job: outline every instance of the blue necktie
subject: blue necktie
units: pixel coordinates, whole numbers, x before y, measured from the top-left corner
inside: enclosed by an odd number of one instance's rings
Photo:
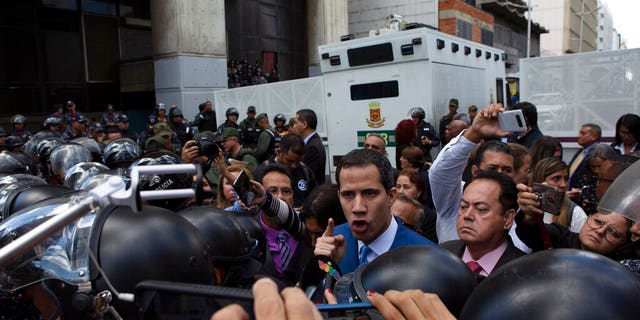
[[[281,257],[281,266],[283,271],[285,270],[289,263],[292,257],[292,254],[289,246],[287,242],[288,235],[284,232],[281,232],[278,236],[278,245]]]
[[[359,265],[365,264],[369,262],[367,258],[368,253],[372,250],[366,245],[362,245],[359,257]]]

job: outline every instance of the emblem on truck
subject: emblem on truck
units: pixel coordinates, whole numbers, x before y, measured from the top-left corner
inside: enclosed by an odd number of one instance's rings
[[[368,126],[372,128],[379,128],[383,126],[385,121],[385,118],[381,116],[380,102],[375,101],[370,103],[369,104],[369,119],[366,119]]]

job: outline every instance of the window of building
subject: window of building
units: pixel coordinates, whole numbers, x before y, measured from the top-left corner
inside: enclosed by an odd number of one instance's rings
[[[51,8],[69,10],[77,10],[77,0],[42,0],[42,6]]]
[[[470,40],[472,40],[472,27],[471,23],[461,20],[457,19],[457,36],[463,38]]]
[[[117,5],[111,2],[102,0],[83,0],[82,8],[83,6],[83,11],[93,13],[113,16],[117,15]]]
[[[486,45],[493,46],[493,32],[490,31],[485,29],[481,29],[481,42]]]

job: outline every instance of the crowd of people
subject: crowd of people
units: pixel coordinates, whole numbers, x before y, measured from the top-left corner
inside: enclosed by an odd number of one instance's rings
[[[32,306],[47,319],[95,315],[106,310],[92,307],[63,310],[81,293],[96,298],[101,291],[132,292],[139,281],[154,279],[254,289],[257,309],[270,296],[289,318],[319,318],[307,295],[290,287],[300,286],[307,266],[315,257],[327,257],[344,275],[362,272],[361,267],[398,248],[414,245],[444,249],[459,259],[475,283],[491,282],[494,271],[537,252],[557,248],[585,250],[618,262],[633,272],[640,273],[640,212],[610,205],[612,195],[629,195],[634,206],[634,190],[616,185],[617,178],[640,157],[640,116],[631,113],[620,116],[613,144],[603,143],[601,126],[585,122],[577,133],[578,150],[568,164],[562,161],[562,144],[538,129],[536,106],[523,101],[512,108],[522,110],[528,130],[514,133],[501,131],[497,115],[505,110],[499,103],[482,109],[470,105],[466,113],[459,113],[458,99],[449,100],[449,113],[440,119],[438,132],[419,106],[409,110],[410,119],[401,120],[395,128],[396,160],[388,159],[386,139],[374,133],[367,136],[361,149],[355,148],[338,161],[334,185],[325,176],[327,154],[316,128],[319,120],[312,109],[299,109],[293,118],[262,113],[254,106],[248,106],[243,120],[237,107],[225,109],[225,122],[217,124],[215,107],[209,100],[202,103],[193,121],[185,119],[179,107],[159,103],[149,115],[143,132],[130,132],[128,116],[108,104],[102,117],[92,122],[79,111],[73,101],[55,107],[36,134],[25,130],[26,116],[13,115],[11,131],[0,128],[0,240],[3,246],[24,229],[25,216],[40,214],[42,199],[64,198],[57,206],[115,176],[129,182],[129,174],[135,166],[193,163],[203,168],[201,174],[163,174],[161,170],[141,177],[138,190],[197,189],[195,198],[142,200],[150,218],[144,220],[158,230],[139,232],[147,226],[135,220],[132,210],[108,208],[108,213],[94,213],[101,225],[90,238],[102,241],[88,244],[102,269],[88,268],[77,279],[56,278],[58,267],[70,272],[78,266],[72,261],[80,249],[61,236],[54,241],[58,260],[70,260],[53,268],[48,260],[54,245],[40,249],[30,257],[1,269],[0,287],[5,293],[1,297]],[[444,297],[417,291],[370,293],[345,299],[323,280],[324,290],[316,302],[370,301],[383,315],[411,317],[413,308],[429,308],[444,320],[459,316]],[[251,65],[229,61],[229,75],[237,80],[252,73]],[[221,309],[213,319],[231,319],[247,317],[238,306]],[[113,306],[119,313],[134,314],[136,308],[114,298]],[[73,285],[71,290],[51,290],[50,278]],[[23,280],[25,272],[50,275],[46,279]],[[126,280],[118,281],[130,266],[143,266]],[[174,234],[189,234],[186,240],[156,241]],[[239,183],[246,175],[251,180],[248,190]],[[175,264],[155,269],[155,265],[175,260]],[[401,302],[409,297],[416,307]],[[89,281],[89,288],[77,285]]]
[[[231,59],[228,63],[227,69],[228,81],[228,88],[234,88],[269,83],[281,81],[277,66],[273,66],[268,73],[265,73],[263,69],[262,63],[259,59],[254,64],[250,64],[247,59],[237,60]]]

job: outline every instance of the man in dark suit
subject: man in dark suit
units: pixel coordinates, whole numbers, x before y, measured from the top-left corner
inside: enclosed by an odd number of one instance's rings
[[[441,246],[460,257],[477,276],[486,277],[496,268],[525,254],[514,246],[508,234],[513,223],[515,214],[518,207],[517,200],[517,190],[513,181],[510,177],[491,171],[480,171],[470,183],[466,185],[462,196],[456,224],[457,232],[460,240],[453,240],[441,244]]]
[[[343,211],[348,222],[335,227],[331,218],[327,228],[321,237],[317,239],[314,255],[327,255],[340,264],[341,271],[345,274],[352,272],[360,265],[371,261],[380,255],[392,249],[407,245],[436,245],[432,242],[403,226],[391,213],[391,207],[396,197],[397,191],[394,187],[391,165],[388,159],[378,152],[367,149],[355,149],[344,156],[337,167],[336,178],[338,189],[338,194]]]
[[[316,131],[316,129],[318,122],[317,117],[314,111],[310,109],[300,109],[296,114],[294,126],[289,130],[303,138],[305,145],[305,152],[303,160],[304,164],[311,168],[319,185],[324,183],[325,179],[326,156],[324,146],[321,138]]]
[[[576,152],[569,164],[570,172],[570,176],[567,191],[567,195],[575,201],[579,198],[580,194],[579,188],[581,188],[580,181],[583,176],[584,176],[586,167],[588,164],[586,160],[586,155],[591,148],[599,143],[601,136],[601,129],[599,125],[589,123],[581,126],[577,138],[577,142],[582,148]]]

